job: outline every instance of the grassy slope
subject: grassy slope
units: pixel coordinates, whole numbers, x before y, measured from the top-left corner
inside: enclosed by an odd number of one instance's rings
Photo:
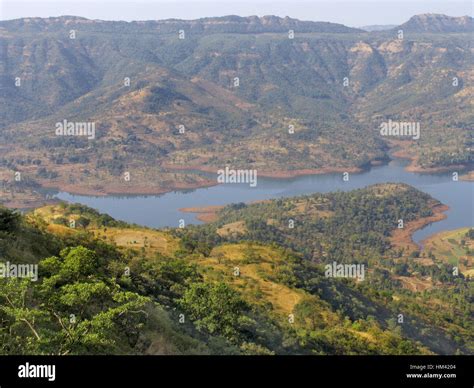
[[[217,246],[207,255],[193,253],[187,256],[188,261],[197,265],[199,271],[207,282],[223,281],[239,291],[245,300],[258,308],[262,309],[280,325],[287,326],[289,314],[293,314],[298,303],[307,300],[317,301],[318,311],[325,327],[339,328],[342,332],[351,333],[360,339],[369,341],[376,348],[381,346],[373,329],[358,325],[347,327],[344,322],[343,316],[335,312],[336,307],[324,292],[318,296],[310,294],[303,288],[282,281],[279,276],[280,270],[288,264],[284,250],[273,245],[245,241],[241,242],[222,243]],[[399,309],[406,309],[410,320],[405,327],[404,334],[442,352],[454,352],[451,342],[443,338],[443,331],[466,331],[455,324],[427,323],[433,313],[439,313],[440,309],[450,310],[443,299],[434,295],[421,298],[416,294],[399,289],[392,292],[392,301],[384,306],[388,301],[371,296],[366,300],[367,291],[362,291],[350,284],[348,289],[339,280],[338,287],[342,292],[362,300],[371,305],[372,313],[381,323],[387,320]],[[163,260],[180,252],[180,239],[168,230],[154,230],[125,225],[118,227],[96,227],[92,221],[89,229],[96,237],[114,243],[125,251],[131,251],[154,260],[159,257]],[[35,212],[50,221],[64,210],[58,207],[48,207],[39,209]],[[407,286],[421,280],[415,273],[409,276],[399,277],[393,275],[393,279],[406,280],[401,283]],[[48,229],[57,232],[71,231],[66,227],[49,224]],[[329,212],[318,210],[315,206],[313,215],[332,216]],[[419,334],[429,329],[432,334],[436,333],[434,343],[430,341],[427,334]],[[410,311],[412,302],[424,307],[422,310]],[[293,215],[300,210],[309,209],[300,205],[292,208]],[[379,191],[379,196],[391,191]],[[237,268],[240,275],[234,275]],[[82,233],[79,229],[72,233]],[[375,284],[368,287],[377,287]],[[442,286],[437,284],[436,289]]]
[[[461,228],[455,230],[438,233],[430,237],[423,241],[424,251],[432,254],[440,261],[446,262],[452,265],[459,266],[460,270],[464,275],[474,277],[474,266],[473,241],[466,237],[466,234],[470,228]]]

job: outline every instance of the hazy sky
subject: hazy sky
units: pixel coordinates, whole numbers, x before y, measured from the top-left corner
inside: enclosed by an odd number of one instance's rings
[[[426,13],[441,13],[453,16],[472,15],[472,1],[444,0],[346,0],[342,1],[320,0],[311,1],[251,0],[234,1],[228,0],[213,1],[205,0],[140,0],[136,1],[98,0],[35,0],[0,0],[0,19],[4,20],[25,17],[44,17],[64,15],[72,15],[81,16],[93,19],[114,20],[144,20],[174,18],[193,19],[212,16],[235,15],[245,16],[254,15],[262,16],[267,15],[288,16],[304,20],[327,21],[345,24],[351,26],[359,26],[375,24],[401,24],[415,14]]]

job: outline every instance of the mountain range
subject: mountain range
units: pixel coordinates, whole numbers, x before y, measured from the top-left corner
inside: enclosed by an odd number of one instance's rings
[[[332,171],[356,172],[387,161],[391,146],[401,146],[400,153],[412,160],[411,168],[416,171],[472,168],[472,126],[472,18],[428,14],[415,16],[406,23],[391,30],[368,32],[332,23],[310,22],[272,16],[256,17],[230,16],[189,21],[177,20],[126,22],[91,20],[79,17],[27,18],[0,22],[0,119],[2,200],[23,204],[37,197],[37,187],[49,187],[84,193],[155,193],[210,184],[209,180],[194,171],[214,172],[225,165],[258,169],[261,175],[281,177]],[[389,121],[418,122],[421,127],[420,139],[382,137],[379,130],[381,124]],[[95,138],[56,135],[56,125],[65,121],[76,123],[95,123]],[[125,172],[132,172],[134,184],[128,184],[122,179]],[[15,172],[23,174],[21,185],[11,180]]]

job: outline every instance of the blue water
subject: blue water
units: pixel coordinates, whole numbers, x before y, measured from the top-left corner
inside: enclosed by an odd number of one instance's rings
[[[411,173],[404,170],[405,162],[396,158],[386,165],[374,167],[368,171],[358,174],[351,174],[348,182],[343,181],[342,174],[330,174],[305,176],[289,179],[280,179],[258,178],[258,185],[253,188],[246,184],[224,184],[211,187],[184,191],[175,191],[160,195],[146,196],[110,196],[102,197],[75,195],[60,191],[56,196],[64,201],[81,203],[108,214],[117,219],[150,227],[177,227],[180,219],[184,219],[186,224],[199,224],[196,214],[181,212],[179,208],[216,205],[295,196],[319,192],[344,191],[365,187],[372,184],[389,182],[409,184],[439,200],[450,207],[446,214],[446,219],[431,224],[416,232],[413,237],[416,242],[420,242],[428,236],[443,230],[450,230],[474,225],[474,182],[452,181],[452,173],[426,174]]]

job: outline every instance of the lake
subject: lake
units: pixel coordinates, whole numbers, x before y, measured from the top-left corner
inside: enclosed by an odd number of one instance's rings
[[[311,175],[288,179],[272,179],[259,177],[257,187],[251,187],[247,184],[223,184],[211,187],[192,190],[170,192],[160,195],[134,196],[110,196],[102,197],[75,195],[64,192],[56,193],[57,198],[70,202],[83,204],[108,214],[117,219],[150,227],[177,227],[180,219],[184,219],[186,224],[201,224],[194,213],[180,212],[180,208],[227,204],[310,194],[318,192],[347,191],[379,183],[406,183],[430,195],[450,207],[446,214],[447,218],[429,225],[415,233],[413,238],[418,243],[430,235],[445,230],[450,230],[474,225],[474,182],[452,181],[452,173],[422,174],[404,171],[407,161],[396,159],[385,165],[373,167],[368,171],[358,174],[351,174],[348,182],[343,181],[342,174]]]

